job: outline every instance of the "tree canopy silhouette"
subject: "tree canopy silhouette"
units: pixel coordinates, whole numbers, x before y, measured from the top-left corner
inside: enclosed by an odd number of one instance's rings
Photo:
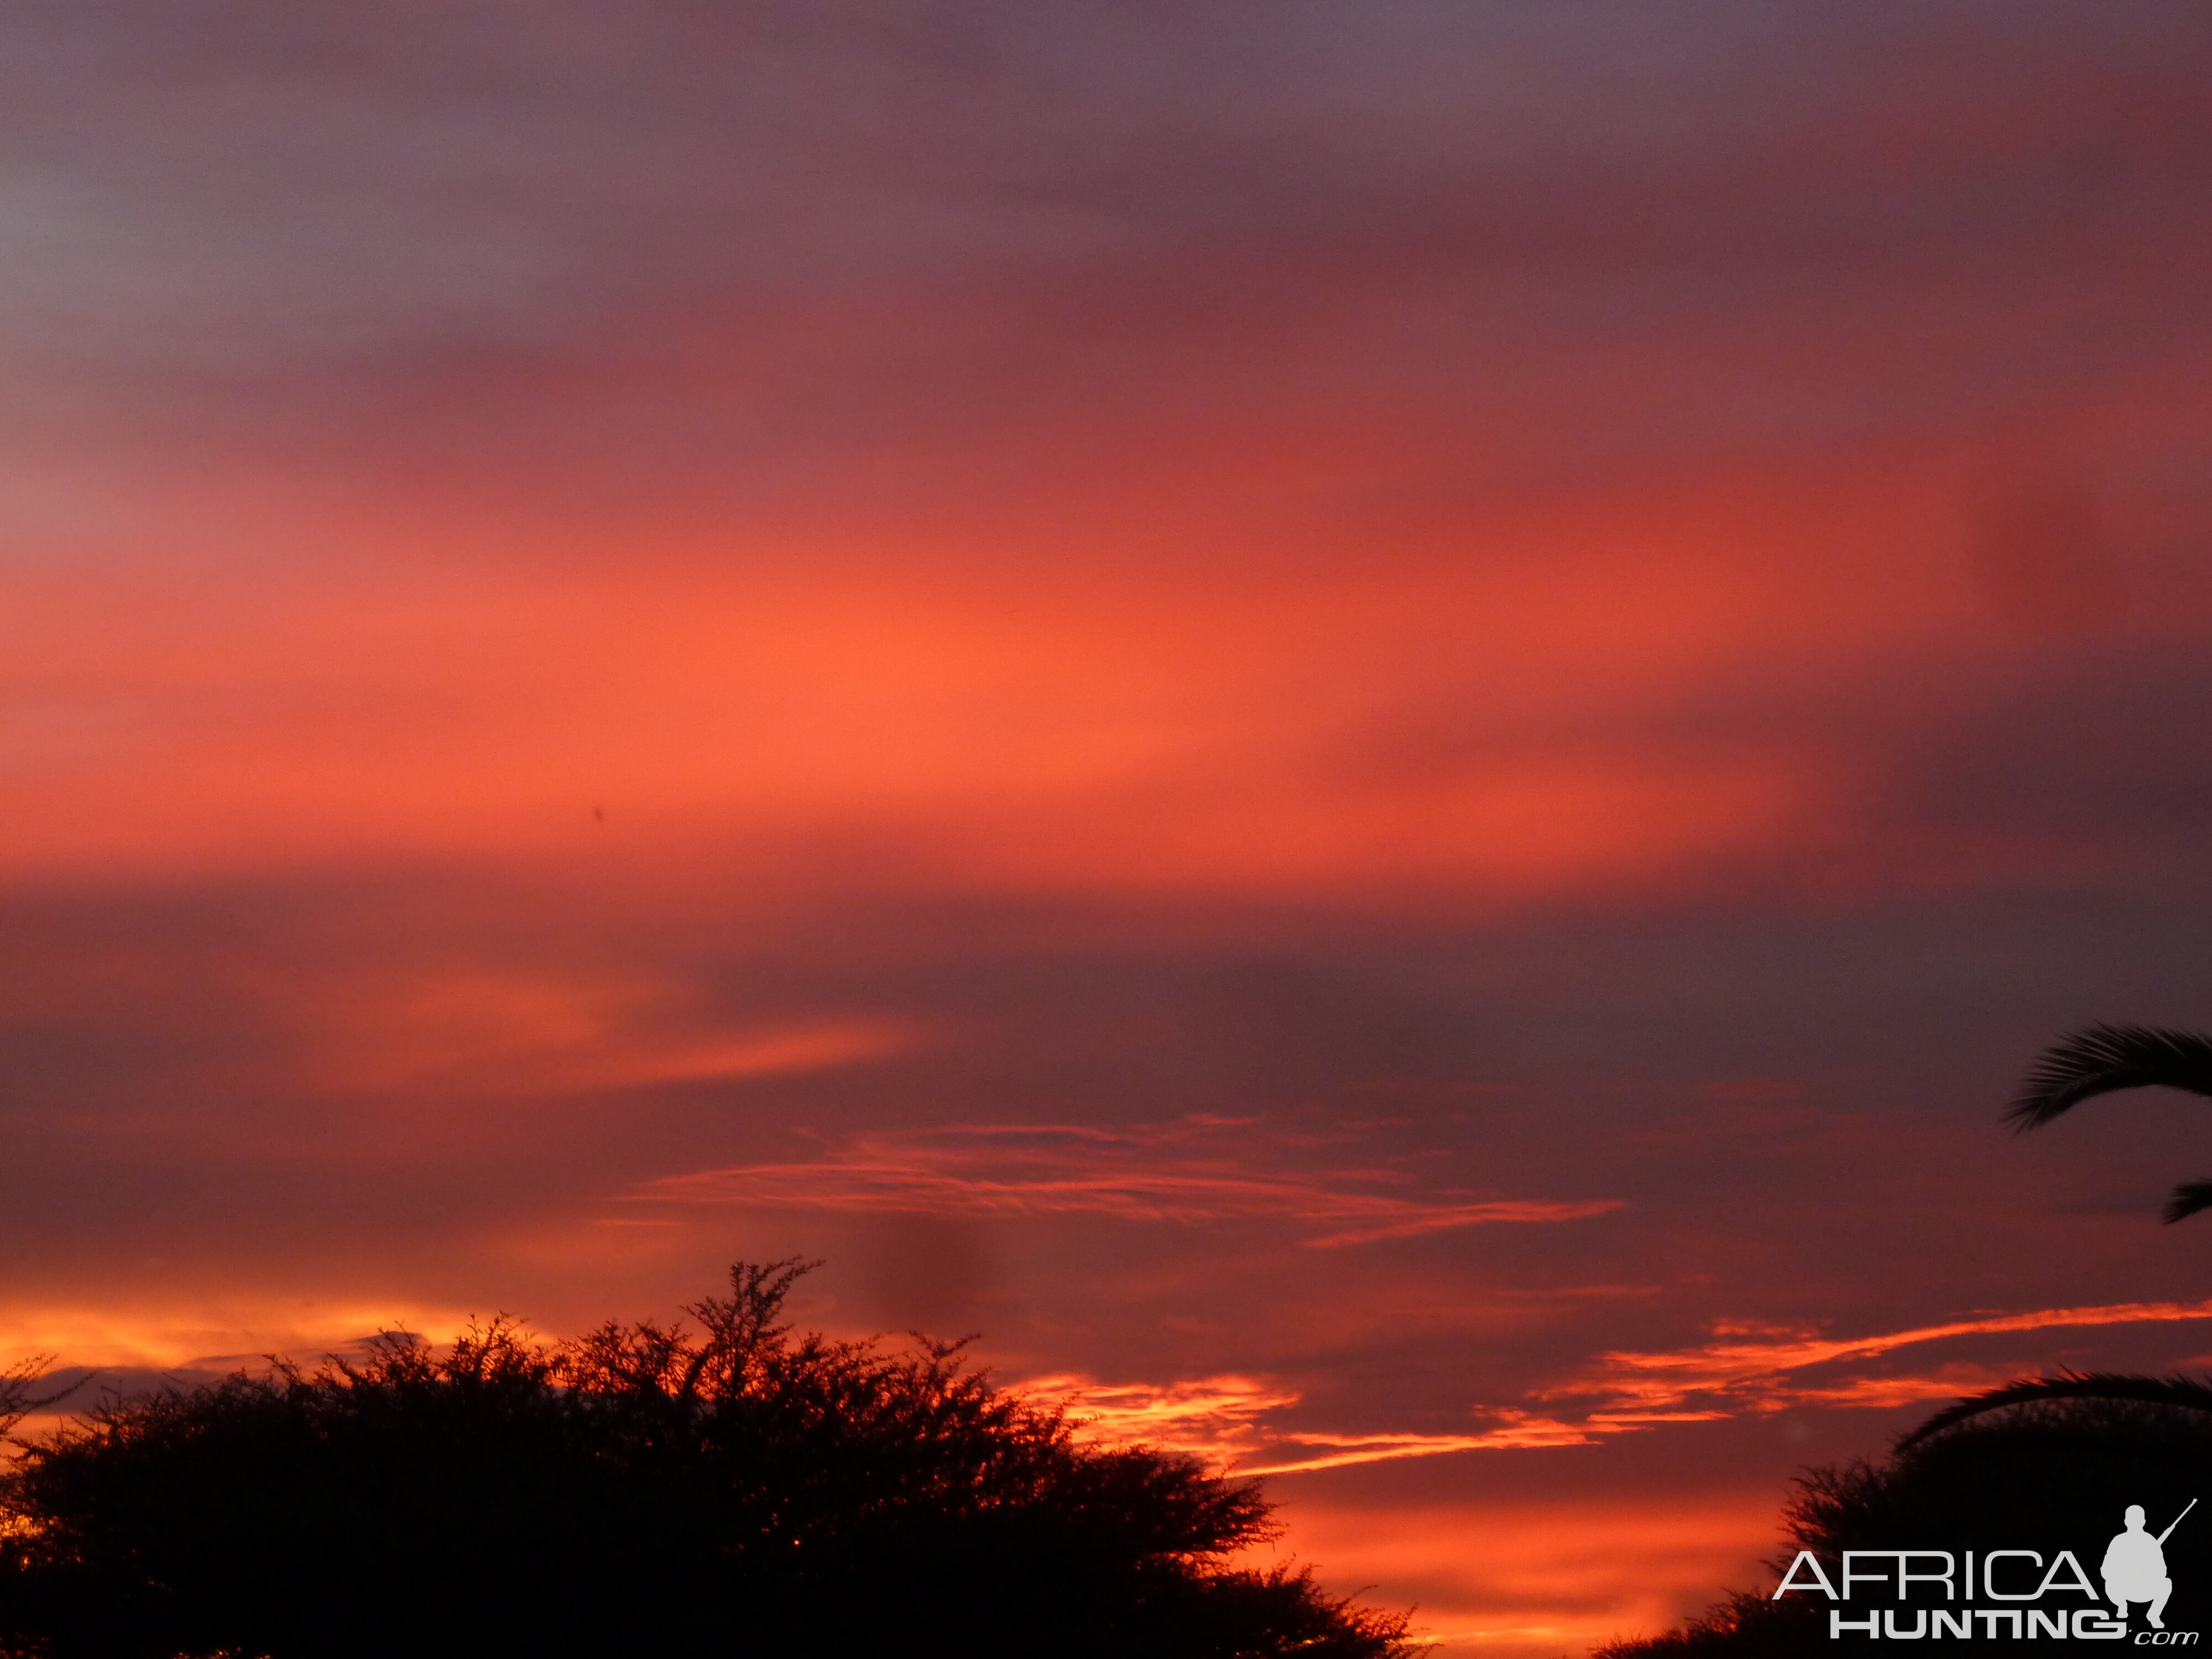
[[[2195,1395],[2168,1400],[2058,1394],[1989,1398],[1972,1414],[1946,1410],[1902,1438],[1892,1455],[1878,1463],[1855,1462],[1806,1471],[1781,1519],[1785,1547],[1765,1564],[1778,1582],[1798,1549],[1813,1549],[1832,1575],[1843,1550],[1987,1550],[2032,1544],[2039,1549],[2070,1548],[2092,1573],[2130,1503],[2170,1519],[2212,1487],[2212,1414]],[[1765,1591],[1738,1591],[1678,1629],[1657,1636],[1619,1640],[1595,1650],[1595,1659],[1761,1659],[1837,1653],[1826,1621],[1832,1603],[1814,1594],[1774,1600]],[[2165,1549],[2175,1583],[2193,1590],[2212,1581],[2212,1528],[2189,1524],[2175,1529]],[[1943,1651],[2013,1650],[2014,1642],[1945,1641]]]
[[[0,1370],[0,1437],[8,1435],[27,1414],[58,1401],[69,1393],[66,1389],[42,1396],[36,1392],[37,1384],[51,1361],[51,1357],[32,1357]]]
[[[1060,1413],[994,1387],[944,1342],[904,1350],[793,1334],[781,1315],[799,1262],[737,1267],[729,1294],[689,1307],[692,1324],[613,1323],[571,1341],[539,1343],[504,1319],[469,1331],[442,1351],[403,1334],[381,1337],[362,1360],[269,1370],[100,1405],[51,1435],[26,1442],[0,1486],[0,1650],[49,1659],[337,1659],[414,1652],[549,1656],[945,1653],[1375,1659],[1403,1654],[1405,1621],[1325,1595],[1304,1570],[1242,1568],[1231,1558],[1275,1531],[1261,1492],[1152,1449],[1084,1445]]]

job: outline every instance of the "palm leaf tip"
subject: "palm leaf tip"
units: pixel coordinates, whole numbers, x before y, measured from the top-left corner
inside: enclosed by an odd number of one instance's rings
[[[2179,1185],[2174,1188],[2162,1213],[2162,1218],[2169,1225],[2205,1209],[2212,1207],[2212,1181],[2200,1181]]]
[[[2079,1030],[2045,1049],[2033,1066],[2005,1115],[2022,1131],[2045,1124],[2083,1101],[2110,1091],[2144,1086],[2165,1086],[2212,1097],[2212,1036],[2159,1028],[2098,1024]]]

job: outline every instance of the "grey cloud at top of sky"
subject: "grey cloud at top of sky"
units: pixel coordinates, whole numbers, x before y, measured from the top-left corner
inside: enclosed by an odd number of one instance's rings
[[[1128,349],[1166,354],[1137,376],[1152,386],[1176,354],[1294,356],[1323,400],[1331,373],[1416,384],[1443,364],[1504,374],[1493,398],[1546,384],[1545,360],[1681,320],[1713,336],[1751,307],[1807,352],[1813,314],[1840,325],[1820,384],[1850,380],[1849,336],[1958,333],[1950,379],[1984,377],[2033,313],[2118,315],[2155,338],[2183,329],[2207,112],[2188,71],[2203,21],[2186,7],[2068,9],[1981,7],[1382,8],[1056,9],[362,7],[341,14],[237,5],[19,12],[6,100],[14,248],[0,294],[23,367],[13,421],[32,425],[85,398],[95,419],[149,397],[255,424],[366,398],[379,416],[458,398],[545,443],[544,376],[602,410],[561,416],[606,439],[638,410],[624,359],[708,402],[708,428],[760,443],[736,376],[819,446],[944,421],[949,398],[1071,410],[1023,381],[1036,353],[1112,392]],[[1777,396],[1749,362],[1720,361],[1749,404],[1722,427],[1741,442]],[[2035,346],[2108,364],[2145,349],[2104,332]],[[454,422],[438,438],[496,453],[497,437]],[[1882,304],[1947,319],[1851,321]]]

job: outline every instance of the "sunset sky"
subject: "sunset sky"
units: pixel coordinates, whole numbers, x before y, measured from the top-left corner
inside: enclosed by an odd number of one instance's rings
[[[2124,1097],[2017,1140],[1997,1115],[2038,1046],[2090,1018],[2212,1024],[2212,19],[2201,0],[1408,0],[1074,3],[34,3],[0,25],[0,1363],[41,1352],[124,1385],[507,1310],[554,1334],[696,1299],[738,1258],[822,1257],[797,1311],[832,1331],[968,1333],[1000,1378],[1070,1396],[1091,1423],[1271,1476],[1296,1559],[1417,1619],[1449,1656],[1541,1659],[1667,1622],[1755,1577],[1793,1470],[1881,1449],[1938,1400],[2042,1367],[2212,1365],[2212,1218],[2160,1228],[2164,1189],[2212,1171],[2203,1103]]]

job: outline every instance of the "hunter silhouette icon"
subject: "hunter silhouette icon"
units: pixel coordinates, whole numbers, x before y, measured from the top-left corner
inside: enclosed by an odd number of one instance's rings
[[[2145,1532],[2146,1512],[2141,1504],[2130,1504],[2124,1512],[2125,1530],[2113,1537],[2105,1554],[2100,1571],[2107,1596],[2122,1620],[2126,1620],[2129,1602],[2149,1601],[2148,1622],[2154,1628],[2164,1629],[2162,1613],[2172,1589],[2163,1557],[2162,1544],[2198,1500],[2192,1498],[2177,1519],[2155,1538]]]

